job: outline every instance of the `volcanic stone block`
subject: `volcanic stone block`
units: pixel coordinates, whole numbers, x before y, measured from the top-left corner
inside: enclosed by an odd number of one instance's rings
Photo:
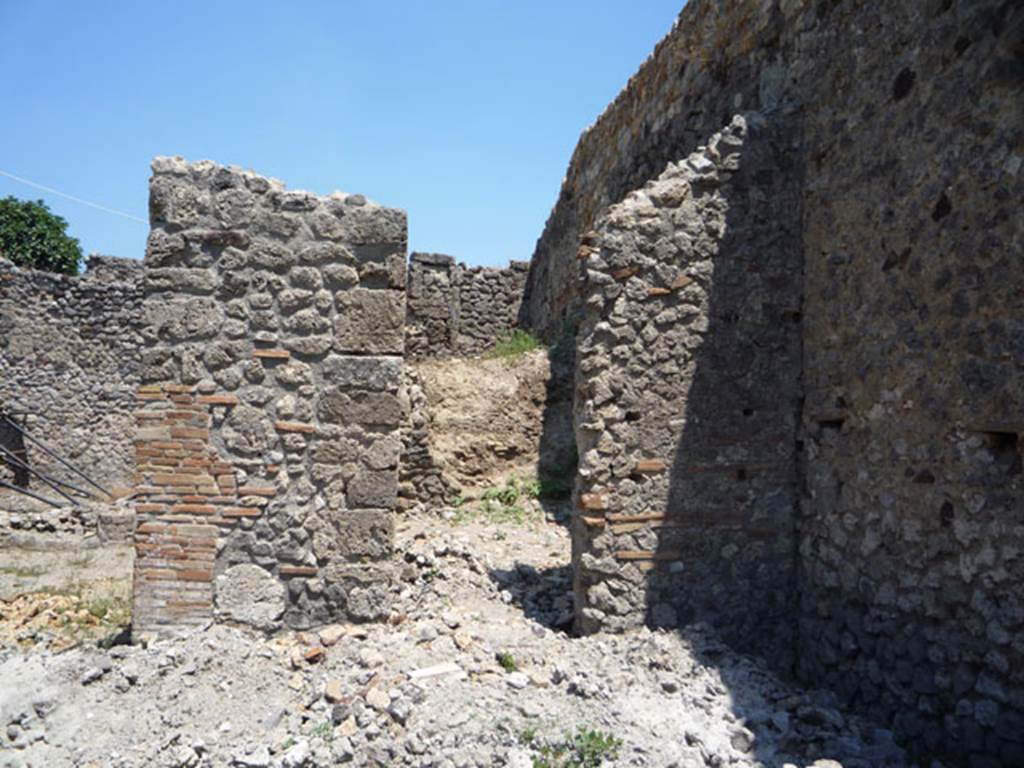
[[[394,357],[375,357],[330,355],[323,362],[323,372],[325,381],[339,388],[394,392],[398,390],[401,379],[401,359]]]
[[[346,558],[365,558],[382,559],[391,555],[394,525],[392,513],[380,510],[362,510],[354,509],[338,513],[335,525],[336,531],[337,553]]]
[[[404,347],[405,295],[403,291],[377,290],[355,288],[347,291],[339,291],[335,297],[337,312],[335,323],[335,350],[345,353],[393,354],[402,355]]]
[[[349,509],[370,508],[388,509],[393,508],[397,494],[397,470],[380,470],[360,469],[348,484],[347,491],[347,501]]]

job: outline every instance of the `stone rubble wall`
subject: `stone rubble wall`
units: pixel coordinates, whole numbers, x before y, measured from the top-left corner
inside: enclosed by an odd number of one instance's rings
[[[795,164],[785,162],[792,153],[792,121],[783,115],[740,114],[704,147],[610,209],[583,241],[582,292],[586,310],[579,334],[576,361],[576,436],[579,455],[573,561],[579,630],[586,633],[643,626],[682,627],[700,620],[714,625],[737,648],[758,653],[785,667],[793,664],[796,513],[798,498],[796,437],[800,411],[800,206]]]
[[[106,487],[131,486],[134,467],[131,439],[135,389],[139,381],[141,284],[141,262],[93,255],[83,275],[73,277],[18,267],[0,259],[0,407],[16,415],[32,433]],[[80,485],[84,483],[32,444],[27,444],[29,463],[41,472]],[[30,489],[54,498],[55,493],[38,479],[30,478]],[[0,476],[7,478],[6,469],[0,469]]]
[[[444,254],[413,253],[409,261],[406,341],[409,358],[421,358],[476,355],[486,350],[516,327],[528,270],[528,263],[513,261],[508,268],[469,267]]]
[[[150,184],[151,231],[145,262],[144,337],[146,342],[137,414],[138,494],[133,632],[167,631],[216,618],[270,630],[283,625],[299,629],[339,619],[368,620],[387,616],[400,437],[407,228],[405,212],[372,204],[360,195],[318,197],[251,174],[205,161],[189,164],[179,158],[157,158]]]
[[[1019,209],[1024,196],[1023,6],[1015,2],[898,3],[898,12],[882,14],[868,7],[840,15],[848,42],[817,58],[818,76],[807,81],[804,133],[810,143],[804,190],[804,402],[802,436],[806,468],[799,555],[801,616],[799,670],[804,679],[827,683],[851,702],[889,722],[922,751],[943,754],[955,766],[1024,765],[1024,407],[1024,220]]]
[[[743,108],[792,116],[793,151],[782,153],[777,171],[795,182],[802,256],[790,279],[803,287],[799,317],[803,349],[800,430],[792,436],[801,491],[793,597],[798,603],[797,671],[807,680],[826,681],[850,703],[892,725],[918,752],[976,766],[1024,764],[1024,667],[1021,644],[1024,513],[1022,478],[1022,272],[1014,266],[1024,234],[1012,203],[1024,196],[1024,108],[1019,98],[1024,8],[998,0],[938,0],[879,7],[854,0],[691,1],[676,26],[577,147],[562,192],[534,255],[521,323],[550,337],[582,321],[580,372],[587,383],[586,360],[607,344],[614,369],[625,370],[646,352],[625,350],[625,340],[593,324],[593,284],[577,279],[580,258],[591,260],[624,196],[695,150]],[[627,626],[659,599],[654,578],[645,586],[634,572],[620,592],[598,590],[603,609],[579,619],[583,628]],[[669,256],[659,239],[660,213],[638,223],[647,252],[629,242],[615,250],[636,257],[641,268]],[[575,526],[580,563],[592,547],[618,546],[605,528],[582,528],[606,511],[584,507]],[[580,597],[621,576],[621,563],[593,559],[583,564]],[[598,467],[614,474],[619,434],[591,445]],[[729,497],[722,487],[694,488],[693,505],[713,507]],[[670,553],[671,529],[662,529],[637,550]],[[601,435],[600,418],[580,413],[582,441]],[[612,410],[620,405],[614,391],[595,393]],[[579,494],[580,505],[604,504],[599,497]],[[626,446],[644,446],[646,438],[626,434]],[[779,413],[775,427],[790,434],[790,422]],[[732,427],[723,413],[707,429]],[[717,220],[702,210],[691,226]],[[718,550],[723,571],[735,552]],[[767,487],[758,491],[759,505],[772,502]],[[583,475],[579,488],[588,493],[594,478]],[[758,606],[758,591],[740,595]],[[775,188],[766,175],[753,184]],[[787,297],[785,281],[771,292]],[[765,312],[763,323],[785,323]],[[664,376],[677,380],[666,358]]]
[[[402,393],[405,411],[401,430],[402,448],[399,472],[399,506],[404,512],[421,504],[429,508],[442,507],[450,503],[459,493],[460,489],[446,473],[442,462],[436,454],[432,445],[432,426],[428,399],[424,389],[421,374],[410,364],[405,367]]]
[[[574,151],[558,197],[534,251],[519,323],[552,342],[580,321],[582,307],[576,261],[582,235],[592,230],[597,220],[612,205],[662,172],[668,163],[687,157],[740,111],[774,106],[782,96],[784,85],[797,75],[778,63],[780,58],[805,45],[802,35],[833,3],[823,0],[689,0],[671,30],[600,117],[584,131]]]

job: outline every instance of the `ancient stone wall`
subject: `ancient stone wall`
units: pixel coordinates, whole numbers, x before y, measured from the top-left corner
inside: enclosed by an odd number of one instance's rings
[[[800,672],[807,680],[825,681],[854,703],[891,722],[920,749],[942,753],[956,766],[1024,765],[1024,479],[1021,474],[1024,403],[1024,222],[1017,202],[1024,198],[1023,6],[1006,2],[910,3],[883,15],[869,8],[836,8],[846,42],[817,57],[818,76],[807,81],[804,134],[811,140],[804,191],[805,303],[804,307],[806,494],[802,504]]]
[[[667,164],[686,157],[731,119],[735,112],[773,106],[782,98],[784,85],[792,76],[778,61],[785,53],[793,50],[804,29],[813,24],[819,9],[832,3],[814,0],[787,0],[764,3],[759,0],[689,0],[673,28],[597,121],[584,131],[574,151],[561,191],[533,253],[520,322],[551,341],[579,322],[581,306],[576,260],[580,240],[608,207],[662,172]]]
[[[573,559],[579,629],[585,632],[653,624],[672,628],[707,620],[738,648],[759,652],[785,665],[792,662],[797,491],[796,435],[800,409],[800,217],[798,167],[793,161],[792,126],[785,115],[740,114],[702,150],[677,164],[609,210],[584,241],[582,294],[586,308],[577,351],[576,433],[579,458]]]
[[[421,358],[479,354],[516,327],[528,268],[528,263],[512,261],[508,268],[468,267],[443,254],[413,253],[410,258],[408,279],[407,350],[410,357]]]
[[[847,700],[884,719],[918,750],[976,766],[1024,763],[1024,682],[1020,642],[1024,491],[1021,486],[1021,272],[1012,265],[1023,241],[1021,219],[1011,211],[1024,183],[1024,106],[1019,98],[1024,8],[1009,2],[941,0],[885,6],[852,1],[784,0],[771,3],[690,1],[673,30],[579,145],[531,266],[522,322],[550,337],[583,318],[580,373],[589,385],[588,360],[609,348],[610,368],[624,371],[648,354],[665,379],[690,389],[665,395],[701,417],[698,380],[672,370],[694,352],[661,351],[658,337],[683,332],[654,324],[647,347],[629,350],[627,329],[645,316],[634,305],[623,328],[599,326],[605,300],[592,283],[576,279],[579,257],[591,262],[625,209],[608,207],[702,143],[739,108],[755,107],[767,117],[788,115],[791,147],[779,153],[779,173],[796,189],[779,190],[768,173],[753,180],[801,210],[799,261],[791,265],[790,280],[804,284],[803,306],[777,302],[802,323],[804,402],[799,435],[782,412],[773,414],[774,426],[792,437],[801,486],[796,589],[800,620],[797,669],[809,680],[826,680]],[[585,460],[577,527],[580,595],[589,599],[596,586],[617,579],[620,591],[598,589],[596,612],[579,617],[583,628],[632,624],[642,604],[655,622],[659,580],[631,573],[623,588],[621,564],[584,554],[618,551],[617,535],[600,526],[606,502]],[[597,472],[623,475],[616,440],[640,449],[655,439],[609,429],[580,402],[580,436],[596,454]],[[655,211],[637,221],[638,243],[615,244],[609,253],[633,256],[641,270],[673,256],[660,241],[664,213]],[[719,484],[691,482],[694,506],[742,505]],[[682,565],[669,528],[643,534],[641,552],[667,552]],[[699,210],[692,227],[744,219],[733,214],[773,208],[764,200],[713,216]],[[598,388],[589,401],[616,415],[621,393]],[[777,235],[759,235],[769,257],[791,228],[781,215]],[[664,500],[645,495],[650,480],[636,476],[637,494],[658,515]],[[721,411],[705,429],[731,433],[733,422]],[[783,498],[765,487],[753,489],[756,505]],[[620,534],[644,531],[649,521],[625,519]],[[723,547],[717,567],[726,573],[735,550]],[[724,365],[716,385],[727,391],[735,380]],[[766,310],[759,322],[782,327],[786,321]],[[790,298],[791,285],[772,285],[771,295]],[[750,447],[742,442],[720,454],[745,453]],[[702,334],[699,348],[710,348],[716,334]],[[710,438],[693,449],[714,452]],[[728,401],[758,414],[738,397]],[[761,348],[744,351],[756,362]]]
[[[136,632],[165,630],[216,618],[272,629],[282,624],[300,628],[342,617],[362,621],[387,616],[393,508],[396,500],[405,299],[406,216],[402,211],[380,207],[359,195],[318,197],[236,169],[158,157],[150,184],[151,231],[145,260],[144,351],[136,444],[139,476],[133,628]]]
[[[51,447],[107,486],[131,486],[134,469],[131,441],[135,389],[138,383],[140,346],[141,264],[133,260],[94,256],[88,259],[86,272],[76,278],[18,267],[0,260],[0,410],[6,409]],[[81,481],[36,446],[27,443],[29,463],[42,472],[81,485]],[[53,498],[53,490],[32,477],[29,487]]]

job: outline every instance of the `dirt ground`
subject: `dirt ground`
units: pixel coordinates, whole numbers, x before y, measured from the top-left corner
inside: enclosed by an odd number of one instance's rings
[[[404,576],[396,588],[396,608],[387,623],[264,636],[219,624],[143,647],[84,642],[66,646],[57,627],[38,627],[30,642],[7,643],[0,658],[0,766],[77,768],[236,766],[243,768],[315,768],[341,764],[364,766],[567,768],[607,766],[800,766],[864,768],[907,764],[891,734],[841,712],[827,693],[797,689],[779,680],[755,660],[730,653],[705,626],[685,634],[643,631],[627,636],[573,637],[565,631],[572,610],[568,537],[563,526],[549,522],[539,504],[527,500],[518,519],[505,519],[488,506],[466,507],[448,521],[423,515],[402,519],[397,534]]]
[[[571,372],[567,362],[550,355],[546,350],[535,350],[512,359],[484,358],[433,360],[414,363],[428,401],[432,455],[450,480],[470,492],[502,483],[511,476],[523,478],[548,474],[566,478],[574,469],[574,441],[572,433]]]

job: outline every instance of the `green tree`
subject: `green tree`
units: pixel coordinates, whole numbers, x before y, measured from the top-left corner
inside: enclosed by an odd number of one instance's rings
[[[23,201],[10,196],[0,200],[0,256],[18,265],[70,275],[77,274],[83,257],[79,241],[66,233],[67,222],[61,217],[51,212],[43,201]]]

